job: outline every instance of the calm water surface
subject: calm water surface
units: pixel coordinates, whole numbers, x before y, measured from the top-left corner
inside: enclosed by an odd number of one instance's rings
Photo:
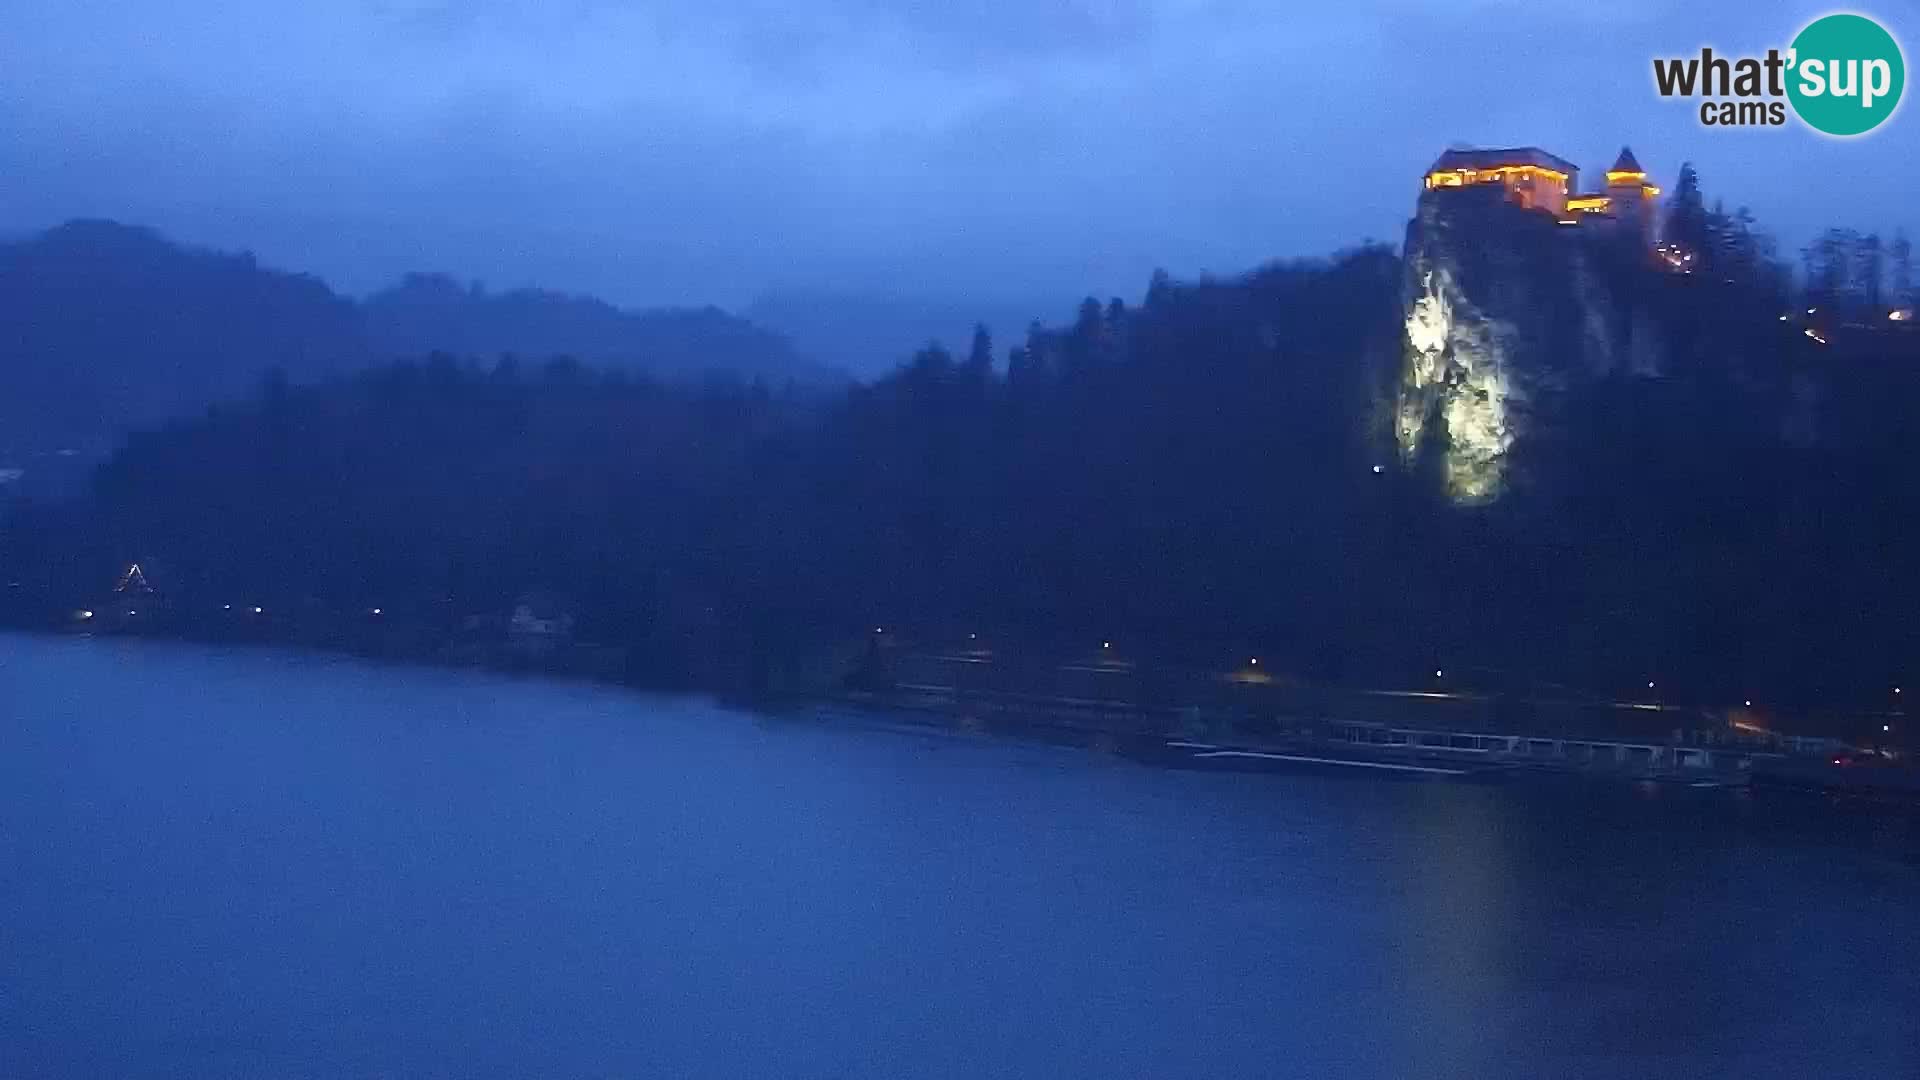
[[[57,1076],[1370,1077],[1920,1076],[1920,875],[1909,821],[1720,794],[1540,791],[1324,776],[1233,776],[1158,771],[1077,751],[761,720],[701,701],[455,673],[378,667],[322,656],[101,641],[0,637],[0,1076]]]

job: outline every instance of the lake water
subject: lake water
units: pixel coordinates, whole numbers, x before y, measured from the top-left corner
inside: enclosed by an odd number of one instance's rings
[[[699,700],[355,662],[326,656],[102,640],[0,637],[0,1076],[1287,1077],[1920,1076],[1920,873],[1908,820],[1720,793],[1502,788],[1314,774],[1263,776],[1162,772],[1097,754],[995,741],[768,721]]]

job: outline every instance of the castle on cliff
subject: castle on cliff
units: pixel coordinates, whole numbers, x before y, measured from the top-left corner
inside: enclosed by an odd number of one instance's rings
[[[1647,174],[1629,149],[1624,147],[1605,175],[1605,188],[1587,193],[1579,192],[1579,169],[1572,162],[1535,147],[1495,149],[1463,148],[1445,150],[1425,174],[1425,190],[1482,189],[1479,185],[1500,185],[1506,200],[1524,208],[1552,214],[1564,226],[1594,225],[1631,228],[1652,242],[1660,189],[1647,181]]]

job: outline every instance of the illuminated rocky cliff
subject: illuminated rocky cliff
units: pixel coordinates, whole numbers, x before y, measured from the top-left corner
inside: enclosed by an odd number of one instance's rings
[[[1496,189],[1427,192],[1408,228],[1405,250],[1403,358],[1394,407],[1394,434],[1404,464],[1434,454],[1450,497],[1461,504],[1488,504],[1523,477],[1527,446],[1547,433],[1582,384],[1613,371],[1658,374],[1663,353],[1652,323],[1611,284],[1637,257],[1614,236],[1559,225],[1553,217],[1501,202]]]

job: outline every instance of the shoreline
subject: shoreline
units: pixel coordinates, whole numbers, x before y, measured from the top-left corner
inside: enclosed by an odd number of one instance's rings
[[[28,638],[94,640],[296,654],[426,671],[477,672],[510,679],[596,686],[642,694],[696,695],[757,716],[866,726],[884,716],[880,728],[976,735],[1113,752],[1157,767],[1264,772],[1325,768],[1354,774],[1473,781],[1520,776],[1625,784],[1654,783],[1714,787],[1762,787],[1920,808],[1920,773],[1910,768],[1848,768],[1822,754],[1793,756],[1742,746],[1626,737],[1619,733],[1471,734],[1439,725],[1303,714],[1285,717],[1286,726],[1250,731],[1245,705],[1167,705],[1128,700],[1022,694],[991,689],[895,683],[860,689],[814,686],[799,690],[751,692],[736,683],[656,682],[520,657],[517,662],[444,650],[398,652],[330,642],[151,633],[38,630],[13,626],[0,631]]]

